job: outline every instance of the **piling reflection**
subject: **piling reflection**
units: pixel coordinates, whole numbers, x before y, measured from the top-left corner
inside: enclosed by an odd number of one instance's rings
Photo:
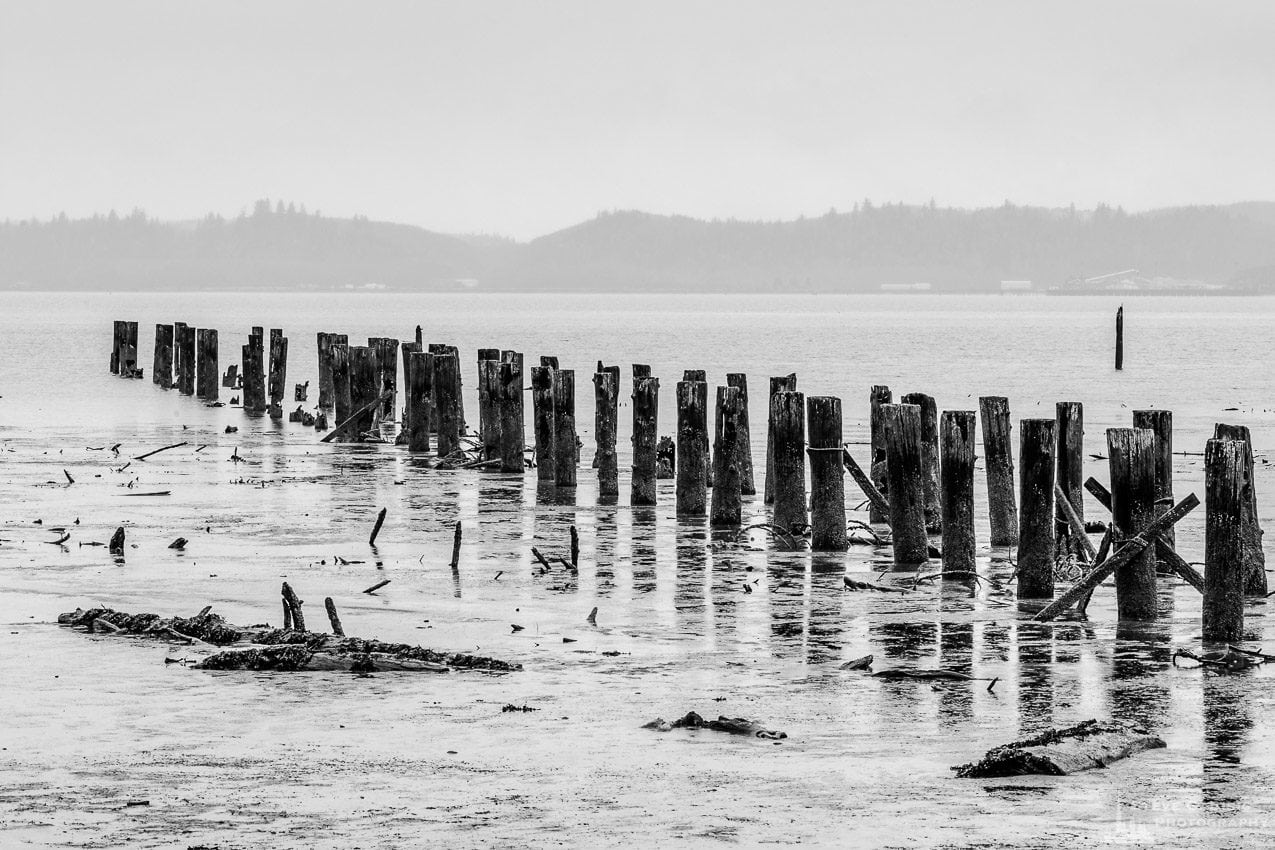
[[[806,618],[806,599],[808,584],[807,560],[800,556],[784,554],[771,557],[766,568],[767,597],[769,606],[769,648],[773,657],[793,659],[802,657]]]
[[[1017,647],[1018,665],[1018,705],[1020,734],[1025,735],[1035,734],[1054,725],[1054,709],[1055,705],[1054,680],[1052,667],[1054,638],[1052,624],[1021,621],[1014,624],[1014,634]]]
[[[1117,623],[1111,668],[1110,695],[1111,713],[1114,718],[1134,722],[1154,731],[1166,723],[1171,701],[1166,672],[1171,665],[1172,648],[1168,627],[1161,623],[1124,620]]]
[[[706,602],[707,598],[706,580],[708,535],[706,518],[679,518],[677,539],[675,547],[675,579],[673,601],[678,631],[686,635],[705,635],[705,628],[711,621]]]
[[[630,537],[630,568],[632,572],[632,586],[634,594],[644,594],[653,592],[656,588],[656,533],[656,510],[650,507],[636,507],[631,510]]]
[[[844,561],[839,558],[816,555],[812,558],[810,572],[809,615],[807,621],[805,645],[805,660],[811,664],[828,662],[840,657],[845,620],[842,610],[842,599],[845,593],[843,579],[845,568]]]
[[[1237,772],[1245,770],[1243,756],[1249,733],[1253,723],[1242,686],[1250,675],[1218,673],[1202,670],[1202,711],[1205,754],[1201,787],[1201,800],[1205,813],[1210,816],[1229,816],[1239,813],[1244,806],[1241,790],[1246,783],[1235,781]]]

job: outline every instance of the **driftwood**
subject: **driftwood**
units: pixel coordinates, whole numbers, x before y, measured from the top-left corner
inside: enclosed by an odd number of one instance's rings
[[[393,392],[387,391],[382,394],[353,413],[340,423],[329,433],[322,438],[320,442],[324,443],[331,442],[343,434],[350,425],[358,420],[361,415],[374,408],[378,407],[386,401],[393,398]]]
[[[1175,650],[1172,657],[1173,664],[1177,667],[1177,658],[1182,657],[1195,661],[1203,666],[1218,668],[1225,672],[1234,672],[1249,669],[1273,658],[1262,653],[1231,646],[1224,650],[1197,654],[1189,650],[1183,649]]]
[[[848,450],[844,445],[842,451],[844,465],[869,501],[875,511],[879,511],[883,517],[888,517],[889,511],[887,500],[855,460]]]
[[[1155,539],[1157,557],[1185,581],[1190,584],[1200,593],[1204,592],[1204,577],[1177,553],[1170,542],[1163,533],[1157,533]],[[1085,487],[1104,508],[1111,511],[1112,499],[1110,492],[1094,478],[1090,477],[1085,483]]]
[[[980,761],[952,767],[959,778],[990,778],[1035,774],[1059,776],[1101,767],[1144,750],[1165,747],[1165,741],[1140,727],[1107,721],[1088,720],[1071,727],[1049,730],[1039,735],[993,748]]]
[[[283,672],[326,670],[362,673],[380,671],[444,672],[454,669],[506,672],[522,670],[521,664],[464,653],[445,653],[422,647],[292,629],[276,629],[266,625],[234,626],[207,609],[190,618],[164,618],[152,613],[131,614],[103,608],[62,613],[58,618],[59,624],[70,627],[104,627],[110,634],[171,639],[175,635],[184,642],[202,642],[221,649],[192,665],[197,670],[273,670]]]
[[[766,739],[783,739],[788,737],[785,732],[766,729],[757,722],[742,718],[729,718],[721,715],[717,720],[706,720],[693,711],[670,723],[660,717],[642,726],[642,728],[660,731],[668,731],[679,728],[701,728],[733,734]]]

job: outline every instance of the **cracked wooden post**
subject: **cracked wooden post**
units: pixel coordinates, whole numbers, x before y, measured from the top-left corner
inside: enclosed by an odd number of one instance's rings
[[[974,525],[974,475],[976,428],[976,413],[972,411],[944,411],[940,421],[942,537],[942,565],[945,572],[976,571],[976,541]]]
[[[172,324],[156,324],[154,354],[152,370],[152,381],[165,390],[172,388],[173,368],[174,329]]]
[[[124,377],[131,378],[139,378],[139,366],[138,321],[124,321],[123,326],[123,337],[119,357],[119,374]]]
[[[980,397],[979,401],[987,485],[992,547],[1017,546],[1019,535],[1014,474],[1012,432],[1008,399],[1004,397]]]
[[[1170,410],[1134,410],[1132,416],[1133,428],[1152,430],[1153,436],[1154,496],[1154,514],[1159,517],[1173,505],[1173,416]],[[1171,573],[1170,565],[1157,555],[1157,571],[1161,574]],[[1175,531],[1171,528],[1163,535],[1171,548],[1176,544]]]
[[[883,405],[892,403],[892,392],[888,386],[874,384],[870,391],[870,441],[871,455],[868,471],[870,479],[879,492],[888,499],[888,486],[886,470],[887,458],[885,432],[881,409]],[[875,505],[869,505],[869,523],[885,523],[889,521],[888,514],[880,512]]]
[[[633,370],[632,411],[632,465],[630,503],[635,506],[649,506],[657,504],[657,490],[656,486],[658,471],[657,445],[658,437],[658,405],[659,379],[650,376],[650,367],[634,363]]]
[[[803,394],[794,390],[781,389],[770,395],[768,422],[769,444],[767,486],[773,493],[773,524],[791,534],[794,528],[803,528],[808,523],[805,467],[806,463],[805,418],[806,401]]]
[[[1056,422],[1057,440],[1055,482],[1065,495],[1068,504],[1080,520],[1083,529],[1084,460],[1083,447],[1083,406],[1081,402],[1056,402]],[[1069,554],[1078,559],[1085,550],[1084,543],[1073,534],[1062,504],[1056,502],[1055,533],[1056,537],[1055,552],[1056,559]]]
[[[578,448],[575,421],[575,395],[574,370],[557,369],[553,374],[554,460],[554,484],[559,487],[575,487],[577,483]]]
[[[120,356],[123,340],[123,328],[124,322],[121,320],[114,320],[109,370],[113,374],[120,374]]]
[[[409,442],[413,426],[411,416],[414,406],[411,398],[413,377],[411,371],[413,367],[412,354],[421,351],[421,347],[414,342],[403,342],[400,347],[402,362],[403,373],[404,403],[401,414],[402,418],[398,438],[399,442],[405,444]]]
[[[774,398],[777,393],[785,391],[797,391],[797,380],[795,372],[785,376],[772,376],[769,380],[769,391],[767,408],[768,416],[764,494],[764,504],[774,504],[776,496],[772,479],[774,472],[774,462],[773,458],[774,448],[774,423],[769,418],[770,412],[773,408],[769,400]],[[802,419],[804,423],[804,408]]]
[[[1213,439],[1206,442],[1205,461],[1206,512],[1204,594],[1202,609],[1203,639],[1208,642],[1237,643],[1243,640],[1244,610],[1244,593],[1247,580],[1245,515],[1248,503],[1248,493],[1253,487],[1252,470],[1247,461],[1246,444],[1240,439]]]
[[[707,387],[706,370],[689,370],[684,370],[683,380],[688,381],[705,383],[705,400],[704,404],[705,418],[702,452],[706,470],[705,475],[705,487],[711,489],[713,485],[713,468],[711,460],[711,436],[708,424]]]
[[[610,498],[618,496],[618,464],[616,450],[616,434],[618,422],[618,397],[619,385],[618,366],[598,370],[593,377],[595,392],[595,434],[596,446],[595,465],[598,471],[599,497]]]
[[[741,410],[743,392],[736,386],[718,386],[716,394],[714,440],[713,456],[715,485],[712,491],[710,510],[710,524],[714,526],[740,526],[742,515],[742,475],[739,446],[742,415]]]
[[[214,402],[219,399],[219,335],[216,329],[202,328],[197,331],[197,349],[198,353],[197,374],[197,397],[203,400]]]
[[[461,369],[458,353],[448,347],[443,347],[442,353],[435,354],[433,358],[434,367],[433,386],[434,405],[437,411],[438,419],[436,450],[438,457],[443,458],[459,449],[463,426],[458,415],[459,406],[456,402],[455,396],[460,386],[459,374]]]
[[[1123,304],[1117,309],[1116,321],[1115,360],[1115,369],[1118,371],[1123,369],[1124,353],[1124,321]]]
[[[246,412],[260,414],[266,410],[266,403],[264,369],[264,342],[262,334],[258,332],[249,335],[247,344],[242,347],[242,378],[243,382],[242,405]]]
[[[936,403],[933,397],[923,393],[909,393],[901,397],[902,403],[915,405],[920,408],[921,422],[921,441],[924,509],[927,532],[936,533],[941,532],[941,514],[938,415]]]
[[[1021,599],[1052,598],[1054,592],[1055,536],[1055,457],[1057,433],[1056,419],[1023,419],[1020,423],[1020,454],[1019,465],[1021,500],[1017,561],[1018,565],[1017,596]]]
[[[349,358],[350,390],[352,413],[356,418],[347,431],[347,440],[353,442],[365,442],[367,435],[375,430],[376,406],[370,407],[380,396],[379,388],[377,354],[376,350],[367,346],[348,346]]]
[[[196,391],[196,376],[197,358],[196,329],[183,323],[175,323],[175,343],[179,354],[178,365],[178,388],[180,393],[184,395],[194,395]]]
[[[389,421],[395,418],[397,407],[396,403],[397,393],[397,376],[399,339],[384,337],[368,337],[368,347],[374,352],[375,382],[378,397],[389,393],[377,409],[380,421]],[[378,418],[374,412],[374,419]]]
[[[282,403],[286,392],[286,370],[288,341],[283,335],[282,329],[272,328],[270,332],[268,393],[269,397],[268,410],[269,416],[273,419],[281,419],[283,415]]]
[[[349,349],[348,342],[334,340],[331,347],[332,379],[333,388],[332,401],[334,412],[334,426],[343,423],[351,415],[350,373],[349,368]]]
[[[481,459],[488,460],[499,457],[499,425],[498,402],[493,388],[499,383],[499,370],[500,350],[493,348],[480,348],[477,354],[478,425],[479,443],[479,455]]]
[[[332,351],[333,335],[326,332],[318,332],[316,336],[319,392],[317,406],[321,409],[331,409],[333,402]]]
[[[882,404],[880,410],[886,445],[886,464],[890,526],[892,533],[894,563],[898,566],[921,564],[928,560],[928,544],[924,488],[925,473],[922,452],[922,414],[920,406],[912,404]]]
[[[810,466],[811,510],[811,548],[816,551],[844,551],[847,547],[846,518],[842,454],[842,418],[841,399],[829,396],[817,396],[807,398],[808,453]]]
[[[554,480],[555,470],[554,445],[555,433],[553,403],[553,378],[554,368],[542,365],[531,369],[531,380],[533,411],[533,428],[538,480],[549,481]]]
[[[1112,519],[1117,531],[1112,535],[1116,550],[1122,542],[1142,532],[1155,518],[1154,434],[1147,429],[1113,428],[1107,430],[1107,437],[1112,499]],[[1157,615],[1155,546],[1149,546],[1127,566],[1116,573],[1117,608],[1120,620],[1155,620]]]
[[[748,410],[749,400],[746,373],[727,373],[727,386],[739,389],[740,393],[739,407],[740,415],[736,441],[736,457],[739,470],[742,495],[751,496],[756,494],[754,468],[751,447],[750,419]]]
[[[677,467],[676,490],[676,513],[680,516],[704,516],[706,511],[707,475],[706,455],[707,405],[707,382],[683,380],[677,384],[677,415],[676,462]]]
[[[1243,521],[1245,541],[1244,552],[1247,579],[1245,591],[1248,594],[1265,596],[1268,591],[1263,544],[1263,532],[1260,526],[1255,483],[1253,475],[1254,463],[1250,430],[1247,426],[1234,426],[1219,423],[1215,425],[1215,439],[1228,439],[1242,441],[1246,445],[1245,455],[1249,480],[1254,481],[1254,485],[1248,489]]]
[[[434,372],[433,354],[413,349],[409,354],[410,367],[406,376],[409,429],[408,448],[409,452],[428,452],[430,448],[431,401]]]
[[[503,351],[497,377],[501,471],[523,473],[525,469],[525,419],[523,393],[523,375],[524,357],[522,353]]]

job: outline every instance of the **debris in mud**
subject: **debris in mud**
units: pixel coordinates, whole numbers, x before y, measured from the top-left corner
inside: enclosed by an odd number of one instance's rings
[[[1195,661],[1202,666],[1218,669],[1225,672],[1234,672],[1245,670],[1271,660],[1275,660],[1275,656],[1266,655],[1262,653],[1233,646],[1228,646],[1227,650],[1207,652],[1197,654],[1189,650],[1181,649],[1175,650],[1172,657],[1173,664],[1177,667],[1177,658],[1182,657]]]
[[[512,704],[507,704],[502,707],[502,713],[521,712],[531,712],[540,710],[539,708],[527,706],[526,704],[519,706]]]
[[[839,669],[846,670],[866,670],[870,671],[874,660],[874,656],[870,654],[844,663],[839,666]]]
[[[785,732],[766,729],[758,722],[742,718],[729,718],[721,715],[717,720],[707,721],[693,711],[670,723],[659,717],[641,727],[662,732],[680,728],[701,728],[733,734],[766,739],[784,739],[788,737]]]
[[[1034,774],[1059,776],[1100,767],[1145,750],[1166,747],[1165,742],[1142,727],[1111,721],[1087,720],[1070,727],[1049,730],[1039,735],[993,748],[980,761],[952,767],[959,778],[988,778]]]
[[[892,587],[864,582],[852,579],[848,577],[843,577],[843,581],[844,585],[847,590],[856,591],[864,590],[871,591],[904,593],[909,592],[907,588]]]

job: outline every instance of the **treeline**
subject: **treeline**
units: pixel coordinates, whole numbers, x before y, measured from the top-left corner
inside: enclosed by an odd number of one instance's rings
[[[436,290],[476,284],[483,289],[609,291],[864,291],[891,283],[929,283],[938,291],[992,291],[1005,279],[1033,280],[1037,288],[1132,267],[1146,275],[1275,290],[1275,203],[1173,208],[1135,214],[1104,206],[1088,211],[1006,205],[975,210],[861,203],[849,211],[783,222],[709,221],[632,212],[603,213],[590,221],[529,242],[443,235],[407,225],[320,216],[288,204],[259,201],[251,212],[229,219],[213,216],[191,223],[161,223],[141,213],[0,223],[0,287],[99,289],[326,289],[380,285],[396,290]]]

